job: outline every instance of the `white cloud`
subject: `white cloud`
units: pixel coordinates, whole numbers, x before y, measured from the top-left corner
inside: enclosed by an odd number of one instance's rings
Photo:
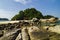
[[[32,0],[15,0],[13,1],[20,2],[22,4],[26,4],[31,3]]]
[[[6,18],[10,19],[14,16],[16,12],[12,11],[8,11],[3,9],[0,9],[0,18]]]
[[[28,4],[35,1],[35,2],[40,0],[15,0],[13,1],[18,2],[25,5],[26,4]],[[56,2],[56,0],[44,0],[47,1]]]

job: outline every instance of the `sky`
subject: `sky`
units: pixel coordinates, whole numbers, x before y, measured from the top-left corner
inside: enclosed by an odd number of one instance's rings
[[[42,12],[43,15],[52,15],[56,17],[60,18],[60,0],[0,0],[0,18],[6,18],[11,19],[14,15],[18,14],[19,11],[24,10],[28,8],[35,8],[41,12]]]

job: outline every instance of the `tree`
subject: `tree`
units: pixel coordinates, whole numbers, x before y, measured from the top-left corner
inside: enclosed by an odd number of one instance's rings
[[[19,14],[15,15],[11,20],[23,20],[24,18],[24,12],[22,11],[20,11]]]
[[[29,8],[22,11],[18,11],[20,12],[11,19],[12,20],[31,20],[32,18],[43,19],[48,19],[53,17],[57,19],[58,19],[58,18],[51,15],[49,15],[43,16],[42,13],[34,8]]]
[[[12,19],[13,20],[25,20],[23,19],[28,20],[29,20],[33,18],[39,18],[37,19],[43,18],[43,17],[42,13],[34,8],[29,8],[22,11],[19,11],[19,14],[15,15]]]
[[[50,15],[47,15],[43,17],[45,18],[43,19],[49,19],[55,16]]]
[[[55,20],[58,20],[58,17],[55,17],[51,15],[47,15],[42,18],[46,19],[55,18]]]

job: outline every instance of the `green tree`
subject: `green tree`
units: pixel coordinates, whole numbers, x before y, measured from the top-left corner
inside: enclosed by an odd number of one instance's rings
[[[20,11],[19,14],[15,15],[11,20],[23,20],[24,18],[24,12],[22,11]]]
[[[45,18],[43,19],[49,19],[55,16],[50,15],[47,15],[43,17]]]
[[[59,18],[51,15],[47,15],[42,18],[46,19],[55,18],[57,21],[58,19]]]
[[[43,18],[43,17],[42,13],[34,8],[29,9],[29,8],[25,10],[24,11],[25,15],[24,13],[25,17],[25,19],[30,19],[34,18],[34,17],[39,19],[42,18]]]
[[[33,18],[39,18],[37,19],[43,18],[43,17],[42,13],[34,8],[30,8],[26,9],[22,11],[18,12],[20,13],[16,15],[11,19],[14,20],[22,20],[26,19],[29,20]]]

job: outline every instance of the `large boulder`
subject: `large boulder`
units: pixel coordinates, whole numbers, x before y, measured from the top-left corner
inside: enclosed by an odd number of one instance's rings
[[[28,30],[31,40],[40,40],[47,39],[48,38],[48,34],[46,32],[40,31],[40,29],[39,28],[34,26],[35,27],[30,27]]]
[[[32,21],[35,22],[39,20],[37,18],[33,18]]]
[[[22,29],[22,40],[29,40],[28,32],[26,27]]]

